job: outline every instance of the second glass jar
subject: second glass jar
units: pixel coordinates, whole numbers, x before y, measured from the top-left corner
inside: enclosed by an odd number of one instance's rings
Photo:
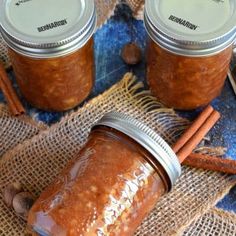
[[[85,100],[90,93],[93,87],[95,70],[94,57],[94,45],[93,34],[96,27],[96,15],[94,2],[81,1],[77,0],[75,1],[71,0],[67,1],[57,0],[51,1],[46,5],[40,0],[28,2],[19,6],[15,5],[13,0],[7,4],[2,0],[1,7],[2,18],[0,15],[1,28],[1,32],[9,47],[9,54],[18,84],[21,92],[29,103],[38,108],[51,111],[64,111],[73,108]],[[27,20],[34,14],[34,20]],[[43,13],[44,18],[40,17]]]
[[[215,55],[202,57],[195,57],[178,55],[171,52],[167,51],[161,47],[150,38],[148,42],[147,51],[147,79],[152,92],[162,102],[169,107],[182,110],[191,110],[208,104],[215,98],[220,95],[226,79],[232,54],[232,45]]]
[[[153,95],[157,97],[162,103],[169,107],[182,110],[191,110],[208,104],[221,93],[225,80],[226,80],[233,49],[233,44],[236,33],[235,26],[236,10],[234,1],[212,1],[194,0],[190,2],[186,0],[147,0],[145,3],[145,9],[144,22],[149,38],[147,45],[147,80]],[[222,17],[215,17],[220,15]]]

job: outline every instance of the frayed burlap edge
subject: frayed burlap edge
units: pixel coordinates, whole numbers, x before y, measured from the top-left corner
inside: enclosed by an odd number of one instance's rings
[[[155,112],[155,107],[158,107],[159,112],[164,112],[175,115],[178,122],[180,119],[183,123],[182,127],[178,127],[181,131],[185,130],[189,123],[188,119],[179,118],[181,117],[176,116],[174,110],[170,108],[166,108],[153,97],[149,91],[142,91],[137,93],[138,89],[143,89],[144,86],[142,82],[138,82],[135,76],[131,73],[127,73],[122,80],[103,93],[92,99],[86,103],[85,103],[83,107],[79,108],[75,111],[73,110],[64,116],[59,122],[54,124],[49,127],[51,128],[45,129],[48,127],[42,122],[38,122],[34,120],[27,116],[23,115],[23,116],[19,118],[25,121],[42,129],[39,134],[24,142],[18,145],[14,149],[10,150],[4,155],[0,161],[0,164],[6,160],[11,156],[13,156],[21,150],[25,146],[31,144],[29,143],[36,141],[40,137],[46,136],[52,132],[59,127],[61,123],[63,123],[68,120],[72,119],[78,112],[82,113],[86,110],[88,106],[91,106],[91,104],[95,104],[101,99],[111,94],[120,87],[126,90],[127,96],[126,98],[131,100],[140,110],[146,107],[152,107],[153,112]],[[1,106],[5,106],[2,103]],[[159,108],[162,107],[162,109]]]

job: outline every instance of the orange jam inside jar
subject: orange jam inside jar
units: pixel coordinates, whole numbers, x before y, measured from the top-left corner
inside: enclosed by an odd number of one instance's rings
[[[28,219],[29,228],[35,233],[40,235],[61,236],[92,235],[116,235],[129,236],[133,234],[144,218],[153,208],[160,197],[170,190],[181,172],[180,165],[177,158],[169,146],[153,131],[141,123],[125,115],[118,113],[108,113],[101,119],[93,129],[86,144],[78,154],[51,185],[45,189],[30,211]]]
[[[231,0],[225,1],[213,1],[195,0],[190,2],[187,0],[147,0],[145,3],[145,11],[144,20],[149,39],[147,43],[147,80],[153,94],[163,103],[169,107],[182,110],[191,110],[208,104],[221,93],[228,71],[233,49],[233,43],[235,39],[236,32],[235,28],[236,12],[236,8],[235,1]]]
[[[93,1],[89,2],[84,0],[53,0],[46,3],[40,0],[24,1],[18,3],[12,0],[0,2],[0,13],[1,33],[9,48],[9,54],[20,91],[29,103],[38,108],[51,111],[63,111],[68,110],[78,105],[87,98],[93,88],[95,72],[94,57],[94,43],[93,36],[96,26],[96,18],[95,5]]]

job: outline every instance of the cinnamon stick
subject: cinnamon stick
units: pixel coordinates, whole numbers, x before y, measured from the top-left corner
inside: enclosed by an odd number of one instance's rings
[[[220,114],[216,111],[213,111],[210,115],[202,125],[192,136],[183,146],[183,147],[179,149],[180,150],[176,153],[179,159],[180,163],[181,163],[188,157],[201,141],[210,130],[220,118]],[[180,140],[183,138],[184,140],[185,138],[185,133]],[[187,132],[188,134],[188,131]]]
[[[10,80],[7,75],[5,70],[2,64],[0,62],[0,87],[8,104],[9,108],[9,109],[14,116],[17,116],[22,114],[25,113],[25,110],[22,105],[13,88]]]
[[[183,136],[174,144],[172,148],[176,154],[181,148],[182,148],[197,131],[203,124],[207,120],[214,110],[212,106],[208,105],[199,116],[194,122],[185,132]]]
[[[216,171],[225,173],[230,174],[236,174],[236,161],[232,160],[224,159],[217,157],[207,155],[203,154],[196,154],[192,153],[184,160],[183,164],[186,165],[197,168],[201,168],[202,169]]]
[[[179,140],[172,147],[179,159],[182,164],[197,168],[221,172],[229,174],[236,174],[236,161],[221,158],[204,154],[191,153],[204,137],[207,133],[214,125],[218,120],[220,118],[220,114],[216,111],[210,106],[208,106],[193,123],[185,132]]]
[[[214,110],[212,106],[209,105],[200,115],[193,123],[184,133],[178,141],[174,144],[172,148],[178,157],[181,164],[190,154],[191,154],[194,149],[201,141],[210,130],[220,118],[220,114],[216,111]]]

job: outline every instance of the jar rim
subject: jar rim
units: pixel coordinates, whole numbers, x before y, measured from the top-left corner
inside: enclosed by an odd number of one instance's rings
[[[197,11],[198,8],[203,6],[199,5],[199,0],[191,1],[191,4],[182,11],[184,0],[180,0],[177,6],[175,5],[168,4],[169,0],[148,0],[145,2],[144,17],[144,25],[148,34],[152,40],[163,48],[173,53],[185,56],[190,56],[195,57],[212,55],[220,52],[232,45],[236,38],[236,5],[233,0],[223,1],[219,1],[220,3],[225,4],[225,14],[224,21],[219,27],[212,23],[212,28],[207,28],[203,21],[211,19],[213,21],[214,14],[209,13],[208,15],[200,14]],[[210,5],[215,13],[220,10],[216,2],[217,7],[213,7]],[[188,10],[194,12],[195,9],[198,14],[189,15]],[[204,1],[204,6],[211,3],[211,1]]]
[[[132,139],[140,145],[152,155],[158,163],[162,166],[168,177],[171,184],[170,189],[172,188],[181,174],[181,166],[176,155],[169,145],[154,131],[146,125],[138,120],[131,117],[122,113],[116,112],[111,112],[104,115],[93,127],[94,128],[100,126],[104,126],[112,128],[126,135]]]
[[[85,45],[95,32],[97,20],[96,12],[94,0],[87,1],[85,0],[71,0],[65,2],[61,0],[60,3],[56,0],[52,0],[48,2],[48,6],[44,6],[43,2],[39,0],[34,1],[30,0],[21,0],[16,3],[12,0],[4,0],[0,2],[0,31],[4,40],[6,41],[7,45],[15,51],[23,55],[35,58],[51,58],[63,56],[72,53]],[[32,23],[28,23],[20,14],[20,13],[24,12],[28,18],[34,14],[37,15],[32,19]],[[68,6],[64,12],[62,11],[58,12],[60,8],[60,4],[67,4]],[[46,15],[42,20],[40,14],[44,14]],[[71,11],[73,7],[72,3],[75,4],[75,10]],[[53,5],[57,6],[52,11]],[[42,12],[46,10],[46,14]],[[58,21],[55,19],[63,19]],[[20,7],[15,5],[20,4]],[[38,9],[39,13],[36,12]]]

